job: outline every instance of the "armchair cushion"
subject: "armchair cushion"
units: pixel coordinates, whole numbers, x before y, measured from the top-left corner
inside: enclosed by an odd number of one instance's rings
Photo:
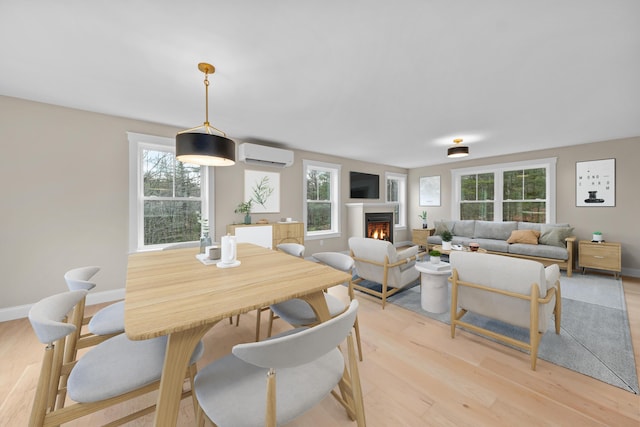
[[[414,246],[398,252],[391,242],[369,238],[353,237],[349,239],[349,246],[355,257],[369,261],[367,262],[355,260],[355,265],[358,276],[377,283],[382,283],[384,279],[384,267],[385,259],[387,259],[389,264],[395,264],[416,255],[418,251],[418,247]],[[420,273],[414,268],[409,268],[408,265],[415,260],[388,269],[387,286],[395,288],[402,288],[408,285],[417,279]]]
[[[535,261],[497,255],[454,251],[450,255],[451,267],[456,269],[460,281],[470,282],[491,288],[516,293],[525,296],[531,294],[531,287],[535,282],[539,287],[539,298],[544,298],[551,287],[555,287],[559,277],[558,265],[554,264],[545,269],[542,263]],[[458,302],[460,307],[476,313],[522,327],[528,328],[530,323],[529,304],[527,300],[519,299],[463,286],[459,290]],[[541,305],[539,320],[539,329],[542,333],[547,330],[554,305],[555,297],[547,304]]]

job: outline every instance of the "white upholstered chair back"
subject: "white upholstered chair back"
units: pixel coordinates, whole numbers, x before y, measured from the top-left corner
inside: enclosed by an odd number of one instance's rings
[[[397,251],[391,242],[369,238],[351,237],[349,240],[349,246],[355,258],[360,258],[370,260],[382,265],[378,265],[355,260],[355,266],[358,276],[374,282],[381,283],[383,279],[385,258],[387,258],[389,264],[393,264],[404,258],[409,258],[416,255],[419,247],[415,246],[402,251]],[[413,263],[409,263],[393,268],[389,268],[387,274],[387,287],[402,288],[418,278],[419,272],[413,268]]]
[[[539,288],[539,297],[544,299],[548,289],[555,286],[559,279],[559,272],[558,265],[554,264],[546,268],[540,262],[498,255],[468,252],[452,251],[450,255],[450,261],[452,268],[456,270],[460,281],[465,281],[523,295],[530,295],[532,285],[537,284]],[[471,288],[461,285],[458,289],[458,304],[460,308],[515,325],[528,328],[530,323],[530,306],[527,300],[519,299]],[[549,304],[540,305],[539,326],[539,332],[547,331],[555,300],[555,295]]]

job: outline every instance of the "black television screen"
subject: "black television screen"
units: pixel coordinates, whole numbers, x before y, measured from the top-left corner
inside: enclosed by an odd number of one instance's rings
[[[356,199],[379,199],[379,175],[350,171],[350,197]]]

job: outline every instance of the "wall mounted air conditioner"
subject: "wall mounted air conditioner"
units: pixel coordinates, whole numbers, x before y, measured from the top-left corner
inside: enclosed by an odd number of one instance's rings
[[[238,152],[239,160],[248,164],[276,167],[282,168],[292,166],[294,159],[294,155],[293,151],[249,143],[243,143],[239,145]]]

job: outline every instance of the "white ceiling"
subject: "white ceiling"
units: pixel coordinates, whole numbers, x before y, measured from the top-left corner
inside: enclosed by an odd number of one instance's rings
[[[197,68],[198,62],[209,62],[218,69],[210,79],[210,122],[236,140],[250,140],[409,168],[446,163],[446,149],[457,136],[470,146],[470,159],[640,135],[640,0],[317,0],[299,1],[239,0],[232,1],[0,0],[0,94],[75,108],[188,128],[202,124],[205,114],[203,75]]]

